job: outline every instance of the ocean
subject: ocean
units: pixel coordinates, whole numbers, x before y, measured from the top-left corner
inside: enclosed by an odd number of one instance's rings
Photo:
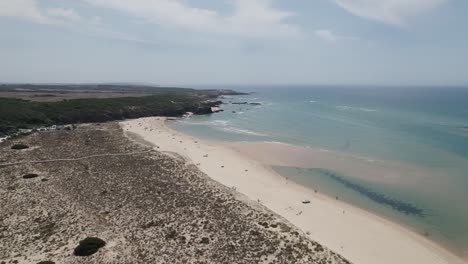
[[[268,142],[289,144],[336,154],[336,160],[347,160],[357,168],[348,170],[330,163],[323,166],[310,162],[314,166],[307,166],[307,159],[299,166],[273,166],[274,171],[301,184],[376,214],[400,223],[466,257],[468,253],[468,88],[438,87],[287,86],[278,87],[243,86],[239,87],[219,87],[254,93],[247,95],[222,97],[224,112],[203,116],[193,116],[172,124],[173,129],[199,137],[213,140],[233,142]]]

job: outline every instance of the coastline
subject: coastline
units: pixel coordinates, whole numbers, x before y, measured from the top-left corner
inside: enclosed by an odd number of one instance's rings
[[[250,200],[259,202],[274,212],[280,215],[307,234],[309,238],[318,242],[343,256],[353,263],[466,263],[461,259],[435,243],[395,223],[340,201],[336,201],[326,196],[287,180],[256,160],[249,158],[226,146],[198,139],[171,129],[165,125],[166,119],[162,117],[154,117],[125,121],[120,123],[125,132],[135,133],[143,139],[153,144],[159,151],[176,153],[195,165],[212,179],[228,187],[234,188]],[[309,199],[312,203],[306,205],[300,202],[305,199]]]

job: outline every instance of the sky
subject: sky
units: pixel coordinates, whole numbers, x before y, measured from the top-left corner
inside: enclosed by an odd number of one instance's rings
[[[464,0],[0,0],[0,82],[31,83],[87,83],[132,82],[162,85],[282,85],[293,84],[308,85],[418,85],[449,86],[468,85],[468,1]]]

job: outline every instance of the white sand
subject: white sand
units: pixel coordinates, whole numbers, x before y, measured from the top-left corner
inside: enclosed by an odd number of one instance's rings
[[[255,201],[259,201],[271,210],[280,215],[308,234],[311,239],[316,241],[347,258],[351,262],[359,264],[373,264],[380,263],[384,264],[447,263],[467,263],[439,246],[420,235],[399,226],[387,220],[341,202],[316,193],[306,188],[288,181],[257,161],[241,155],[236,151],[222,145],[200,140],[173,130],[164,125],[165,119],[153,117],[122,122],[121,125],[125,131],[136,133],[149,142],[153,143],[159,151],[175,152],[194,164],[211,178],[229,187],[235,187],[237,191]],[[310,204],[301,204],[302,199],[312,200]]]

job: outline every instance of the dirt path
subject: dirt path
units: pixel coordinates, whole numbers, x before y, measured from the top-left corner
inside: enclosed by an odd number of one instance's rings
[[[29,163],[47,163],[51,162],[68,161],[77,161],[92,158],[98,157],[113,156],[125,156],[143,154],[148,153],[154,151],[152,150],[148,150],[146,151],[135,152],[127,153],[116,153],[100,154],[92,155],[76,158],[53,159],[47,160],[24,161],[9,163],[0,164],[0,167],[12,166],[17,165]]]

